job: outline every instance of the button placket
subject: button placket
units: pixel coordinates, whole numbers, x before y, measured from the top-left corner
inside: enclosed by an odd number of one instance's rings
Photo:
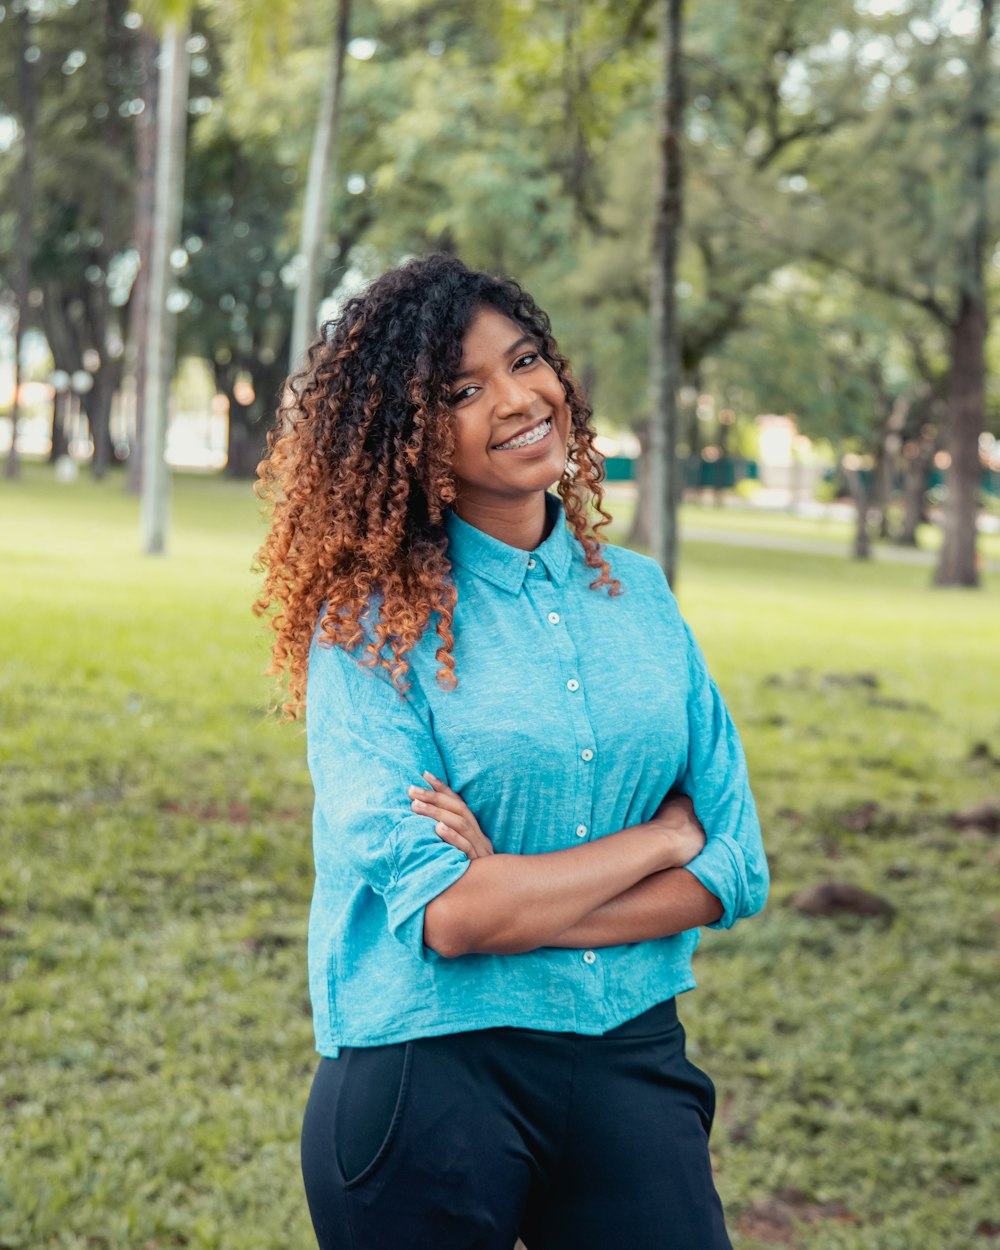
[[[526,582],[525,589],[536,611],[542,628],[545,632],[547,645],[557,658],[564,694],[567,721],[575,737],[579,770],[576,774],[570,811],[577,815],[578,824],[570,824],[564,835],[571,844],[577,844],[590,837],[590,826],[585,820],[593,810],[593,796],[596,783],[596,768],[591,766],[596,756],[595,728],[589,716],[580,671],[581,655],[575,639],[573,625],[576,615],[571,606],[574,601],[568,591],[553,581],[535,575]]]

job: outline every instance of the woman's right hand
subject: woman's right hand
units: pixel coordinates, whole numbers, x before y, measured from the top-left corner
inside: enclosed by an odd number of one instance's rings
[[[695,813],[691,799],[683,794],[670,792],[663,800],[649,823],[661,837],[666,837],[669,843],[670,867],[684,867],[694,859],[706,845],[706,834]]]

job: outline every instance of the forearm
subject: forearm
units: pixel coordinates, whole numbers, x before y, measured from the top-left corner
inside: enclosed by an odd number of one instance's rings
[[[425,909],[424,942],[446,957],[474,953],[517,953],[552,944],[587,917],[652,874],[656,874],[671,866],[673,854],[669,840],[647,824],[641,824],[578,847],[534,855],[491,855],[473,860],[462,877],[430,902]]]
[[[640,942],[672,935],[716,921],[723,913],[722,903],[691,874],[681,867],[654,873],[600,905],[568,928],[547,945],[561,947],[600,947]]]

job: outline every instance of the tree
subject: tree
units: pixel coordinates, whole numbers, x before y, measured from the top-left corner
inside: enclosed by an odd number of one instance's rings
[[[286,222],[297,195],[295,184],[286,180],[274,139],[264,135],[239,140],[228,126],[224,109],[203,119],[189,146],[186,203],[184,213],[185,263],[176,278],[189,302],[178,318],[179,350],[209,359],[218,391],[229,400],[229,439],[226,471],[230,476],[251,477],[263,453],[265,433],[287,371],[292,294],[280,276],[292,263],[294,252]]]
[[[11,443],[5,466],[5,476],[10,480],[20,475],[20,463],[16,444],[22,376],[21,353],[23,332],[27,322],[32,235],[36,116],[35,63],[39,52],[33,40],[29,11],[25,6],[12,17],[16,27],[16,59],[17,101],[22,133],[21,154],[16,176],[17,221],[15,247],[14,313],[14,389],[11,413]]]
[[[290,348],[290,369],[296,369],[307,346],[314,336],[321,278],[325,267],[323,263],[331,196],[331,182],[336,170],[345,54],[348,40],[351,0],[336,0],[336,12],[330,50],[329,72],[324,83],[314,135],[302,220],[300,250],[296,260],[298,276]]]
[[[124,0],[107,0],[96,19],[73,5],[27,6],[32,26],[30,50],[37,75],[34,108],[30,248],[14,240],[24,238],[24,227],[7,238],[11,256],[3,258],[6,273],[26,264],[31,301],[51,347],[57,368],[76,376],[94,447],[91,470],[99,477],[111,462],[109,423],[112,396],[119,385],[121,370],[120,307],[126,297],[122,273],[131,229],[128,191],[131,153],[126,118],[135,90],[129,50],[131,37]],[[22,125],[22,146],[13,150],[14,177],[7,162],[0,163],[0,206],[19,181],[24,134]],[[14,41],[0,40],[0,57],[13,50]],[[13,22],[18,15],[0,11],[0,22]],[[5,65],[0,70],[0,84],[8,81]],[[56,444],[60,432],[55,420]]]
[[[684,86],[681,71],[682,0],[662,0],[663,98],[660,107],[659,136],[659,172],[657,181],[650,302],[651,343],[650,354],[651,433],[650,450],[655,488],[654,554],[672,586],[675,582],[677,553],[677,515],[679,480],[677,469],[677,397],[680,362],[679,322],[676,305],[677,266],[683,208],[683,169],[681,151],[684,104]]]
[[[948,491],[941,556],[934,577],[938,586],[978,585],[979,579],[975,553],[980,476],[979,439],[984,426],[985,369],[985,344],[988,326],[984,272],[989,238],[989,188],[990,146],[989,129],[993,79],[990,55],[994,9],[993,0],[981,0],[978,36],[968,58],[969,83],[963,130],[967,137],[966,167],[960,180],[969,218],[959,240],[958,302],[952,326],[949,413],[946,444],[949,456]]]
[[[142,544],[145,554],[166,553],[169,500],[169,476],[165,458],[165,446],[169,387],[173,372],[175,328],[167,308],[170,255],[177,243],[183,190],[189,66],[187,49],[188,11],[183,5],[178,13],[168,12],[160,39],[153,219],[150,235],[148,303],[144,360],[141,509]]]
[[[810,192],[815,234],[807,253],[856,277],[863,285],[920,310],[947,335],[950,381],[944,444],[950,458],[944,542],[935,577],[936,584],[977,586],[976,521],[980,473],[978,439],[984,425],[986,310],[985,265],[988,240],[995,236],[997,195],[991,192],[990,139],[995,76],[991,63],[993,0],[954,9],[928,0],[883,20],[877,54],[870,56],[866,111],[855,127],[828,146],[826,163]]]

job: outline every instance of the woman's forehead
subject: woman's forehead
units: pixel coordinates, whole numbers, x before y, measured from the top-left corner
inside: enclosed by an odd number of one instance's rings
[[[526,333],[525,328],[497,309],[481,306],[472,316],[464,334],[462,342],[462,369],[477,367],[482,358],[491,358],[508,355],[527,341],[533,341],[532,336]]]

